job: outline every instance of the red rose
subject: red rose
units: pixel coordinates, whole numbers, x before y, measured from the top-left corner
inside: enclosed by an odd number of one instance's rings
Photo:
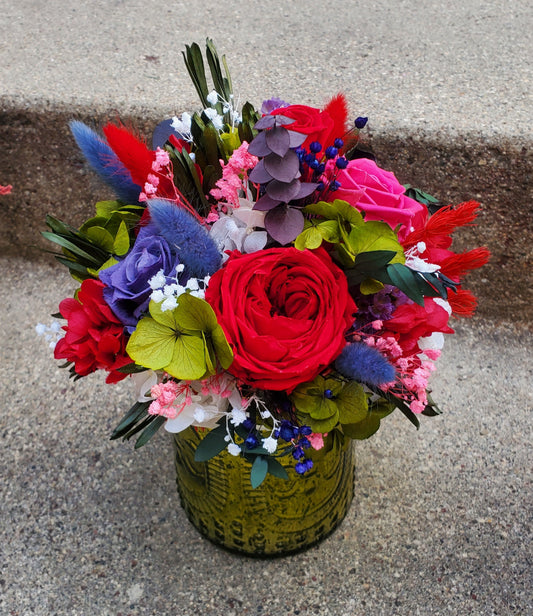
[[[349,161],[347,168],[337,172],[336,180],[340,183],[340,187],[334,194],[335,199],[345,200],[359,210],[366,213],[365,220],[371,220],[384,221],[393,229],[400,225],[399,238],[401,242],[408,235],[412,227],[417,228],[424,226],[427,216],[427,210],[425,206],[404,195],[405,189],[398,181],[393,173],[384,170],[377,166],[374,161],[364,158]],[[364,191],[361,197],[361,190]]]
[[[299,384],[311,380],[337,357],[345,345],[344,333],[352,324],[356,307],[348,292],[346,277],[324,250],[302,251],[291,248],[274,248],[243,255],[235,251],[223,267],[212,276],[206,294],[206,299],[212,306],[234,352],[234,360],[229,371],[244,382],[258,388],[291,391]]]
[[[120,373],[117,369],[132,362],[125,350],[127,340],[123,332],[123,325],[115,316],[103,299],[104,284],[97,280],[89,279],[82,282],[77,299],[67,298],[60,303],[59,310],[61,314],[69,322],[63,328],[66,332],[65,336],[59,340],[55,348],[54,355],[55,359],[65,359],[74,363],[75,372],[82,377],[100,369],[104,369],[110,372],[106,379],[106,383],[113,383],[125,378],[126,374]]]
[[[323,150],[332,143],[336,135],[332,135],[334,128],[334,121],[328,112],[302,105],[292,105],[290,106],[276,109],[271,112],[272,115],[281,115],[296,120],[291,124],[286,126],[286,129],[308,135],[301,147],[308,149],[310,144],[314,141],[318,141],[322,146]],[[319,153],[316,158],[320,158]]]

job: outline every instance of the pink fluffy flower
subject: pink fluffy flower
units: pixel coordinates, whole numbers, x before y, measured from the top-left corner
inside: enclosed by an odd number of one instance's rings
[[[223,169],[223,177],[215,183],[218,188],[211,189],[211,195],[219,201],[223,201],[235,208],[240,207],[239,199],[241,191],[245,196],[247,191],[247,171],[253,169],[258,162],[258,158],[248,153],[248,144],[245,140],[233,153],[226,165],[221,161]]]

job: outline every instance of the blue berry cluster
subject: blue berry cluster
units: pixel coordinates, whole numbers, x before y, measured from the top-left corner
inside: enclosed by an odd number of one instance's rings
[[[341,185],[334,177],[326,184],[323,180],[322,177],[326,169],[326,163],[323,159],[319,160],[317,156],[322,150],[322,143],[315,141],[309,145],[309,152],[301,147],[295,150],[300,160],[301,171],[304,171],[306,165],[312,172],[312,181],[317,183],[317,189],[320,193],[337,191]],[[343,147],[344,142],[341,138],[336,138],[333,146],[327,147],[324,152],[325,161],[334,160],[336,169],[345,169],[348,165],[348,160],[343,156],[339,156],[339,150]]]
[[[248,418],[240,425],[248,432],[247,436],[244,440],[244,444],[246,449],[250,450],[255,448],[259,446],[260,442],[259,437],[256,430],[256,424],[252,419]]]
[[[305,457],[305,450],[309,449],[311,445],[307,437],[312,433],[311,427],[305,425],[301,426],[296,426],[287,420],[283,420],[280,425],[279,429],[275,430],[273,434],[274,438],[280,438],[286,442],[295,445],[291,455],[297,462],[295,466],[295,470],[298,474],[302,475],[308,471],[313,467],[313,463],[311,459]]]

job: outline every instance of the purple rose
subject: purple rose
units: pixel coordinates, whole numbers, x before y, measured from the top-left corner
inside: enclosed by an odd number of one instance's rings
[[[127,331],[132,332],[143,313],[147,312],[152,290],[149,284],[150,279],[161,270],[168,276],[176,277],[176,267],[179,263],[179,259],[172,251],[166,240],[161,236],[154,234],[154,229],[149,226],[141,229],[133,248],[122,261],[100,272],[99,277],[106,286],[103,291],[104,298],[113,312],[126,327]]]

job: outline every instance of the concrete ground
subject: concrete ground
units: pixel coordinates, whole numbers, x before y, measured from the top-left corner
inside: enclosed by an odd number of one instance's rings
[[[155,3],[148,1],[0,0],[0,184],[13,184],[13,194],[0,199],[0,320],[4,334],[0,355],[2,457],[0,463],[0,615],[253,615],[386,616],[437,615],[525,616],[533,614],[531,424],[532,397],[531,198],[531,106],[532,8],[527,0],[459,0],[437,4],[427,0],[327,2],[296,0]],[[485,207],[479,225],[460,235],[460,246],[488,245],[494,254],[491,265],[470,281],[481,302],[478,318],[456,323],[457,335],[449,337],[432,386],[445,415],[424,419],[419,433],[397,412],[385,420],[378,435],[357,445],[356,497],[344,523],[327,541],[300,555],[268,562],[226,554],[200,537],[180,509],[174,483],[171,440],[164,434],[136,453],[131,444],[107,440],[112,427],[132,402],[129,383],[109,387],[98,374],[72,384],[34,330],[75,287],[68,274],[28,244],[38,244],[46,211],[75,223],[90,215],[94,202],[108,195],[83,164],[65,127],[72,116],[97,124],[121,116],[147,135],[157,120],[196,107],[195,93],[182,66],[181,49],[210,35],[228,58],[237,94],[257,104],[274,94],[293,102],[317,105],[341,89],[346,93],[353,115],[369,115],[369,139],[383,167],[452,203],[475,197]]]

